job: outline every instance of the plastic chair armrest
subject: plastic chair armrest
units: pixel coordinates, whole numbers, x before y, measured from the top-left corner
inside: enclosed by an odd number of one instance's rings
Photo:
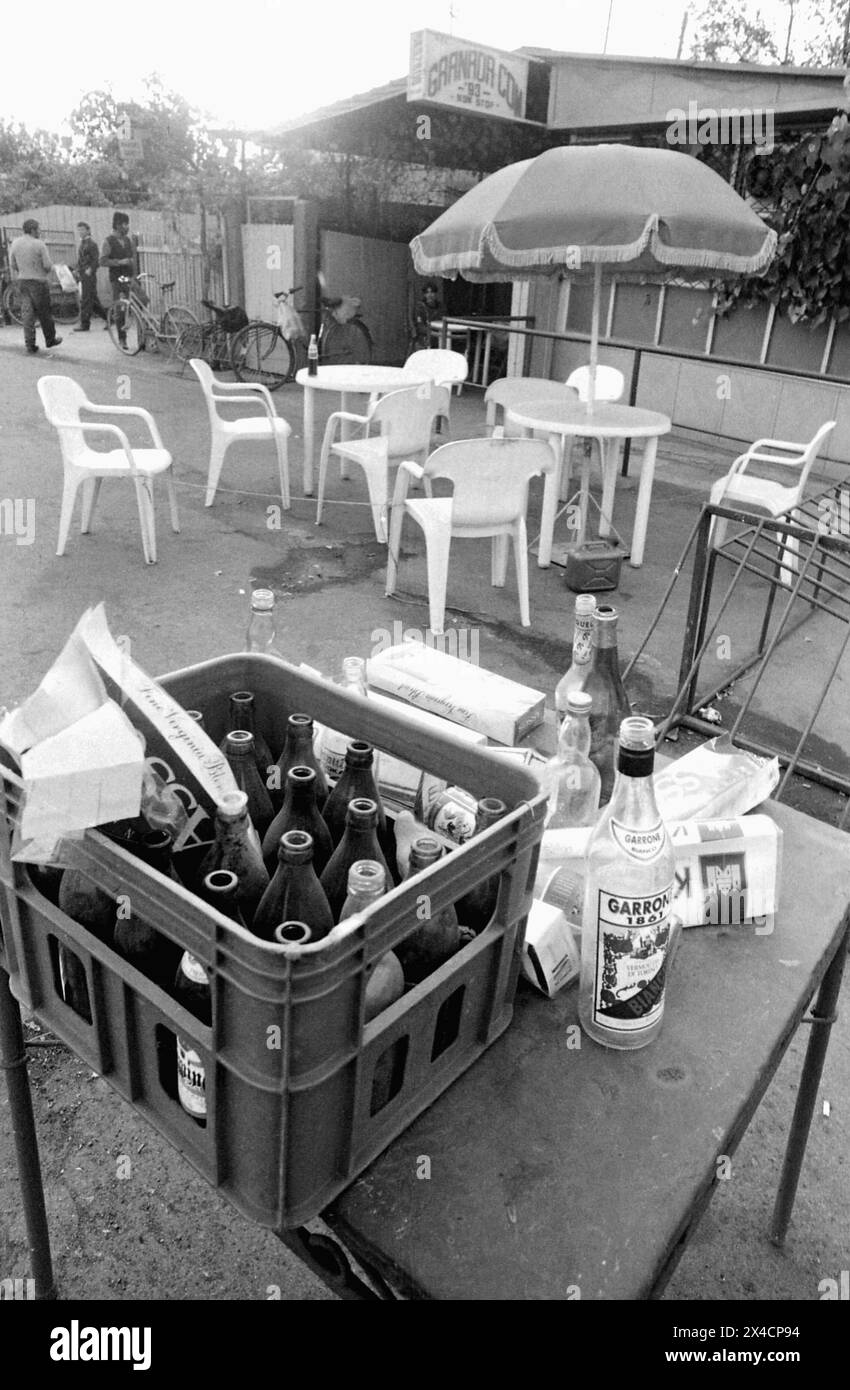
[[[118,426],[107,424],[100,424],[89,422],[71,421],[73,422],[55,422],[59,428],[71,428],[93,433],[110,434],[118,438],[125,454],[131,471],[135,474],[136,468],[133,452],[126,435]]]
[[[99,406],[87,404],[85,408],[99,414],[113,414],[132,415],[143,419],[147,424],[154,446],[159,449],[164,450],[164,445],[154,418],[150,412],[143,408],[130,406]]]

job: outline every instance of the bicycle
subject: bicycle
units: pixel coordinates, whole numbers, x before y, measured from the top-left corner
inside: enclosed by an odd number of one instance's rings
[[[231,305],[219,306],[204,298],[200,303],[215,316],[205,323],[186,324],[181,330],[174,349],[175,355],[184,363],[194,358],[205,361],[216,371],[232,368],[232,344],[239,331],[248,325],[247,315],[242,307]]]
[[[237,335],[232,344],[231,365],[239,381],[259,382],[274,390],[294,379],[297,371],[307,365],[308,336],[299,313],[290,300],[300,287],[274,293],[278,320],[276,324],[254,320]],[[322,297],[323,315],[318,339],[319,361],[324,364],[371,363],[373,347],[371,335],[360,315],[360,300],[352,295],[335,298]]]
[[[64,291],[58,283],[50,280],[49,284],[51,313],[55,321],[62,324],[69,324],[75,322],[79,315],[79,295],[77,291]],[[23,322],[20,292],[16,281],[10,280],[3,289],[0,304],[2,315],[20,327]]]
[[[107,327],[114,345],[126,355],[135,355],[149,345],[154,350],[158,350],[160,343],[167,345],[172,355],[182,330],[191,324],[198,325],[198,319],[192,309],[182,304],[167,305],[158,319],[135,289],[133,278],[123,275],[118,281],[128,290],[126,295],[111,305],[107,313]],[[158,285],[160,293],[167,296],[177,283],[173,281]],[[153,275],[143,272],[134,281],[152,280],[156,285]]]

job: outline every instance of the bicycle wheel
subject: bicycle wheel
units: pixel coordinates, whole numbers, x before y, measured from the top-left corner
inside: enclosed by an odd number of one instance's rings
[[[329,325],[323,337],[322,360],[329,365],[370,364],[372,357],[372,346],[371,337],[366,327],[361,321],[354,319],[342,324],[334,323]]]
[[[8,316],[15,324],[19,325],[23,323],[20,293],[17,286],[13,283],[7,286],[3,294],[2,305],[4,314]]]
[[[204,326],[195,322],[186,324],[180,328],[173,349],[174,353],[181,361],[186,362],[193,358],[205,361],[205,351],[206,331]]]
[[[271,390],[276,390],[290,378],[292,370],[292,356],[289,346],[273,324],[255,323],[247,326],[236,335],[231,351],[231,365],[239,381],[263,383]]]
[[[51,295],[51,310],[55,321],[64,325],[76,321],[79,316],[79,298],[76,292],[58,292]]]
[[[112,305],[108,311],[107,326],[113,343],[119,350],[127,355],[135,355],[141,350],[145,340],[145,326],[134,308],[124,300]]]
[[[172,353],[176,352],[177,345],[181,332],[192,325],[199,326],[199,321],[194,313],[188,307],[180,305],[174,305],[166,308],[162,316],[160,337],[169,347]]]

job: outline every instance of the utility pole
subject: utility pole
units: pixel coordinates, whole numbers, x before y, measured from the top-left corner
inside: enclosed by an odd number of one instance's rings
[[[689,7],[686,6],[683,14],[678,43],[676,58],[677,61],[681,59],[684,42],[685,34],[689,17]]]
[[[615,0],[609,0],[608,13],[604,40],[603,45],[603,54],[607,53],[607,48],[610,30],[614,1]]]
[[[847,9],[845,15],[844,32],[842,48],[842,62],[846,67],[850,58],[850,0],[848,0]]]
[[[785,54],[783,60],[783,66],[789,63],[791,38],[794,16],[795,0],[787,0],[789,7],[789,21],[786,39]]]

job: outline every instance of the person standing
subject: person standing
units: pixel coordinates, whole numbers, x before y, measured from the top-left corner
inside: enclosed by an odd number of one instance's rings
[[[126,213],[116,212],[113,216],[113,231],[106,239],[103,245],[100,258],[100,265],[108,268],[112,295],[113,306],[117,305],[121,300],[129,298],[131,282],[137,272],[136,249],[129,233],[130,218]],[[123,342],[126,335],[119,330],[119,340]]]
[[[107,314],[99,300],[97,290],[97,271],[100,260],[97,245],[92,236],[89,224],[80,221],[77,225],[79,237],[78,255],[76,268],[81,290],[80,324],[73,332],[86,332],[90,330],[92,316],[106,320]]]
[[[40,238],[38,221],[28,218],[23,224],[23,234],[12,242],[10,249],[10,265],[20,293],[26,352],[33,354],[39,351],[36,341],[36,319],[40,323],[47,348],[57,346],[63,340],[57,337],[51,309],[48,279],[52,264],[46,245]]]
[[[411,324],[411,331],[409,351],[428,349],[431,345],[431,322],[439,310],[439,292],[435,282],[427,282],[423,289],[420,299],[414,309]]]

